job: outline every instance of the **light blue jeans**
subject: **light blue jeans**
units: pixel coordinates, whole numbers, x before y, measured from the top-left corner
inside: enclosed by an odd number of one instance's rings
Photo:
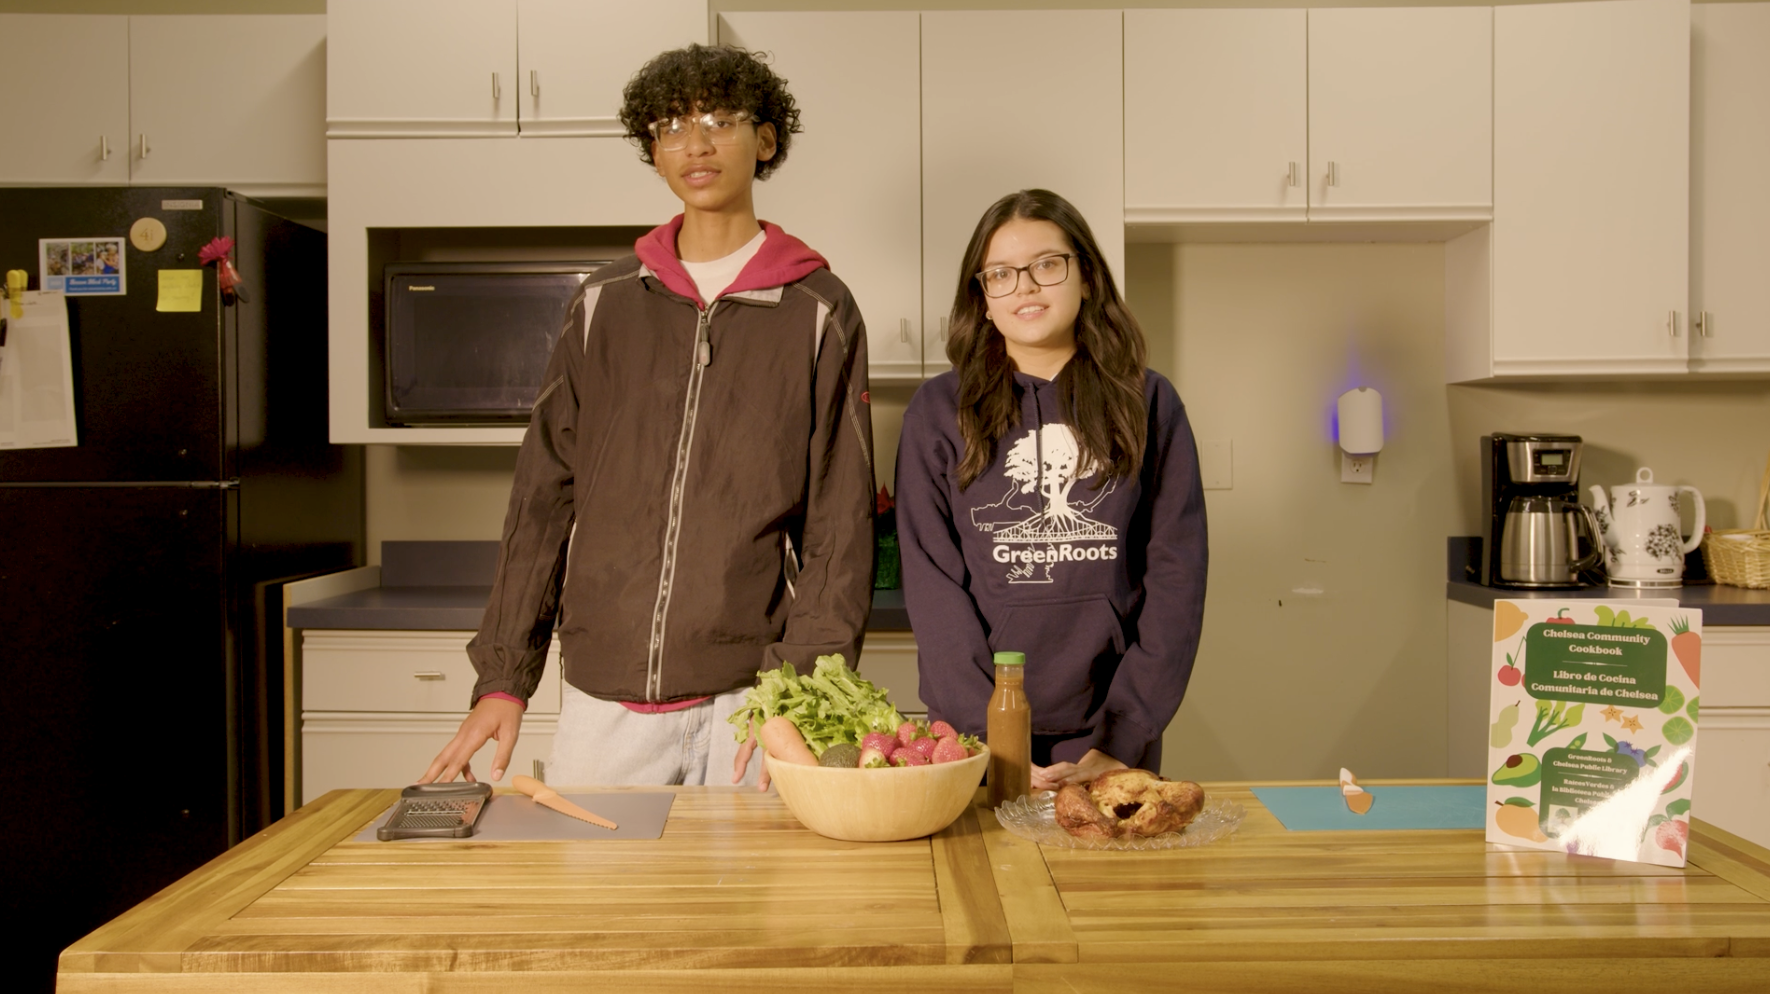
[[[684,785],[730,786],[738,746],[727,718],[743,705],[748,688],[731,691],[696,706],[676,711],[653,714],[637,713],[617,703],[591,697],[567,683],[562,686],[562,706],[552,752],[544,772],[549,786]],[[759,748],[751,759],[741,783],[754,787],[762,767]]]

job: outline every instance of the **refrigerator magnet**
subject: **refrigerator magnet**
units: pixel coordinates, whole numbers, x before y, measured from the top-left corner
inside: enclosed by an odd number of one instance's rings
[[[48,238],[39,240],[40,286],[44,291],[59,292],[72,296],[125,295],[126,286],[124,239],[120,237]]]
[[[157,218],[149,217],[141,217],[134,222],[129,231],[129,238],[132,245],[137,249],[144,252],[156,251],[165,244],[167,236],[165,225]]]

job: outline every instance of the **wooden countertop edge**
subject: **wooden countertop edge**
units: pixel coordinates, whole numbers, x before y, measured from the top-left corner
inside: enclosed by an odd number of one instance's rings
[[[178,971],[180,952],[370,821],[398,798],[398,790],[333,790],[219,856],[68,947],[59,957],[58,972],[65,979],[70,973]]]
[[[1294,960],[1138,963],[1016,964],[1013,968],[1015,994],[1121,994],[1125,991],[1196,990],[1251,992],[1285,991],[1356,992],[1360,994],[1411,994],[1430,989],[1472,991],[1552,990],[1559,994],[1603,994],[1660,989],[1700,990],[1705,994],[1761,994],[1766,977],[1765,961],[1722,957],[1661,959],[1621,958],[1530,959],[1492,958],[1472,949],[1469,958],[1424,960],[1400,959]]]
[[[993,879],[990,856],[984,843],[976,805],[968,806],[952,824],[930,838],[931,849],[945,937],[947,963],[1012,963],[1014,954],[1010,930]]]
[[[1007,963],[929,966],[761,968],[751,969],[643,969],[595,971],[475,971],[404,974],[374,972],[204,973],[166,974],[62,974],[58,979],[57,994],[112,994],[119,990],[172,994],[239,994],[245,987],[257,994],[505,994],[515,989],[530,994],[595,990],[600,994],[728,994],[817,994],[856,989],[952,991],[1010,994],[1015,990],[1013,967]]]
[[[980,793],[979,801],[972,808],[980,828],[995,886],[1011,937],[1014,963],[1074,963],[1078,960],[1077,938],[1039,846],[1005,831]]]
[[[1699,819],[1692,817],[1687,863],[1717,876],[1765,901],[1770,901],[1770,850]]]

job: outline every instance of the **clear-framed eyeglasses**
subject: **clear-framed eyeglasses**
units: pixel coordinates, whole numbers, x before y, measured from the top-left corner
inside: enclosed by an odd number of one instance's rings
[[[698,126],[702,134],[709,143],[716,145],[729,145],[737,142],[741,126],[753,118],[749,112],[709,112],[696,115],[680,116],[654,122],[648,128],[662,151],[679,151],[686,146],[693,130]]]
[[[1067,279],[1070,259],[1074,258],[1073,252],[1042,257],[1027,266],[1017,267],[999,266],[986,269],[978,273],[975,278],[980,282],[988,297],[1002,297],[1014,292],[1019,284],[1019,274],[1025,272],[1038,286],[1050,286],[1062,283]]]

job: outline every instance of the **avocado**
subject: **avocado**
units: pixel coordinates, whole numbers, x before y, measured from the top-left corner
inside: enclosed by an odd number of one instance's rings
[[[1542,773],[1539,762],[1533,754],[1513,754],[1492,776],[1492,783],[1521,787],[1533,786],[1541,781]]]
[[[857,768],[860,756],[860,751],[859,747],[849,743],[835,743],[828,747],[819,758],[819,765],[824,767]]]

